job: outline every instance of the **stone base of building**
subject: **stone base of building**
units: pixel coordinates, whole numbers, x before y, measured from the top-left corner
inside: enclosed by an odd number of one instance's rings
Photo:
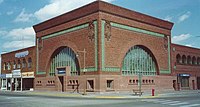
[[[83,91],[92,92],[111,92],[130,91],[130,92],[134,89],[139,89],[140,87],[139,80],[138,76],[132,76],[106,75],[84,75],[80,76],[59,76],[39,77],[35,78],[35,90],[55,91],[72,92],[85,92]],[[141,90],[146,91],[154,89],[158,92],[161,91],[167,90],[196,89],[196,85],[191,81],[196,81],[195,77],[190,77],[189,82],[189,87],[184,87],[178,86],[177,81],[177,77],[175,76],[164,76],[158,75],[160,76],[142,76],[141,81]]]

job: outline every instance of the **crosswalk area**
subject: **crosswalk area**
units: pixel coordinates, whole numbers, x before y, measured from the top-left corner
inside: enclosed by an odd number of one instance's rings
[[[194,103],[187,101],[180,101],[176,100],[178,101],[173,100],[161,99],[144,99],[141,101],[148,102],[157,104],[166,105],[168,107],[168,106],[181,107],[200,107],[200,102],[196,103]]]

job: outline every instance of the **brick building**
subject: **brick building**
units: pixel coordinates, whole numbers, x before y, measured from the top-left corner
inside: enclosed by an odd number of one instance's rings
[[[1,57],[1,72],[1,77],[2,81],[1,88],[3,90],[13,90],[17,91],[22,90],[29,90],[32,88],[33,88],[35,73],[35,65],[36,59],[35,55],[36,51],[35,45],[34,47],[25,48],[25,49],[18,50],[11,52],[2,54]]]
[[[183,46],[175,44],[172,44],[171,50],[172,56],[172,75],[178,76],[176,80],[173,80],[174,82],[180,84],[177,86],[180,86],[180,89],[200,89],[200,49],[198,49],[190,47]]]
[[[196,73],[200,71],[199,58],[200,54],[199,49],[197,49],[171,44],[171,32],[173,25],[173,23],[140,13],[120,7],[101,1],[96,1],[87,5],[33,26],[36,33],[36,56],[35,58],[36,68],[34,84],[34,89],[37,90],[64,91],[92,91],[96,92],[111,91],[130,91],[133,89],[142,88],[142,90],[149,90],[153,88],[157,90],[170,89],[178,89],[179,86],[182,89],[197,89],[199,84],[198,79],[200,74]],[[178,65],[176,61],[177,54],[184,55],[180,50],[185,49],[189,50],[184,53],[196,58],[195,66],[190,66]],[[187,69],[191,69],[195,68],[194,71],[183,71],[179,69]],[[189,81],[188,85],[182,81]]]

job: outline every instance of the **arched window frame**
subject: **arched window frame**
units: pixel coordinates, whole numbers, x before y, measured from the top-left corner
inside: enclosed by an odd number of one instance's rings
[[[187,58],[187,64],[191,65],[192,64],[192,60],[191,56],[188,55]]]
[[[7,64],[7,70],[11,70],[11,65],[10,60]]]
[[[182,62],[180,54],[177,54],[176,56],[176,60],[177,64],[181,64]]]
[[[7,71],[7,63],[5,61],[3,66],[5,67],[3,67],[5,71],[6,69]]]
[[[13,64],[13,69],[16,69],[16,61],[14,59]]]
[[[198,57],[197,60],[197,64],[200,65],[200,57]]]
[[[197,61],[195,56],[193,56],[192,59],[192,64],[195,65],[197,64]]]
[[[187,59],[185,55],[182,55],[182,64],[187,64]]]
[[[24,57],[22,60],[22,68],[26,68],[26,59]]]
[[[20,59],[18,59],[17,64],[17,68],[20,69],[21,67],[21,63]]]
[[[126,76],[126,75],[130,76],[128,75],[138,75],[139,73],[139,72],[143,74],[141,75],[152,75],[152,76],[157,74],[157,68],[156,61],[151,52],[146,47],[138,45],[131,47],[127,52],[123,60],[122,65],[122,75]]]
[[[28,59],[28,68],[31,68],[32,66],[32,58],[30,56]]]
[[[49,74],[50,76],[54,76],[56,72],[55,70],[58,68],[63,67],[70,66],[71,68],[70,76],[71,74],[71,76],[75,76],[80,75],[80,69],[78,61],[77,56],[73,50],[71,48],[67,47],[61,47],[57,49],[54,53],[51,58],[49,72],[50,70]]]

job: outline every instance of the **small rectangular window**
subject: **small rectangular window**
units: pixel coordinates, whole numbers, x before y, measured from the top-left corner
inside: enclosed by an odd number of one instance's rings
[[[13,67],[13,69],[16,69],[16,64],[14,64]]]
[[[18,69],[22,67],[21,66],[19,63],[17,66]]]
[[[114,88],[114,84],[113,80],[107,80],[107,89],[113,89]]]

